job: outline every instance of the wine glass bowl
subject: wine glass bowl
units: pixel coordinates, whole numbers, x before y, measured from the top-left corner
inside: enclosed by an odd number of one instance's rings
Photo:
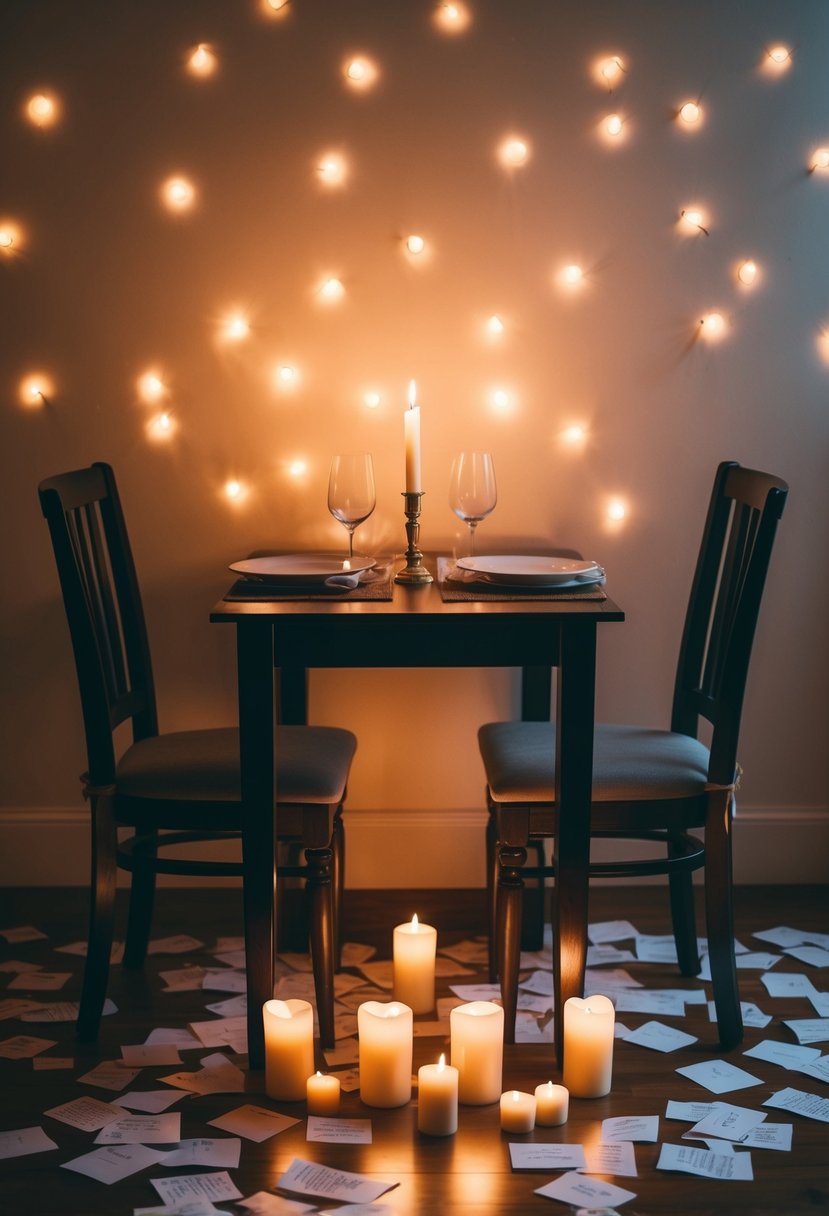
[[[460,452],[453,460],[450,476],[449,504],[454,513],[468,525],[470,534],[470,553],[474,553],[475,531],[479,523],[491,513],[497,502],[497,491],[493,459],[490,452]]]
[[[372,457],[369,453],[338,454],[333,458],[329,475],[328,496],[328,510],[345,528],[348,534],[348,560],[353,559],[353,536],[357,526],[370,516],[375,509],[376,499],[375,481]]]

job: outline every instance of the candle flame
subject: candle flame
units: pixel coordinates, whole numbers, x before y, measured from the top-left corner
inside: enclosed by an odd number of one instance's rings
[[[408,400],[409,408],[414,408],[416,401],[416,383],[414,379],[409,381],[408,396]]]
[[[418,927],[418,918],[416,912],[412,918],[411,925],[412,931],[416,931]]]
[[[520,1099],[520,1095],[518,1091],[513,1090],[511,1094],[512,1100],[517,1103]]]
[[[438,1063],[438,1070],[442,1072],[445,1068],[445,1055],[443,1052],[440,1056]]]

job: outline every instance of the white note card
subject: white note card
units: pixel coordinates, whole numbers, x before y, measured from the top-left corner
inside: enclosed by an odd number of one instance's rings
[[[723,1180],[752,1180],[753,1176],[750,1152],[727,1154],[711,1152],[710,1150],[669,1144],[663,1144],[657,1164],[657,1169],[683,1172]]]
[[[213,1203],[242,1198],[241,1194],[233,1183],[226,1170],[196,1175],[183,1175],[166,1178],[150,1179],[151,1183],[161,1197],[165,1205],[172,1207],[192,1199],[206,1199]]]
[[[352,1118],[338,1118],[309,1115],[307,1119],[306,1140],[310,1142],[333,1143],[372,1143],[372,1127],[370,1119]]]
[[[574,1172],[569,1172],[536,1190],[536,1194],[558,1200],[576,1207],[592,1209],[610,1207],[624,1203],[636,1197],[635,1193],[615,1185]]]
[[[724,1103],[715,1103],[712,1110],[692,1127],[687,1134],[705,1138],[712,1137],[725,1140],[740,1141],[750,1131],[765,1120],[767,1113]]]
[[[676,1071],[715,1093],[719,1094],[739,1089],[762,1084],[762,1080],[724,1060],[707,1060],[687,1066],[678,1068]]]
[[[107,1124],[97,1135],[94,1143],[107,1145],[120,1144],[171,1144],[180,1140],[180,1112],[155,1115],[126,1115]]]
[[[518,1171],[522,1170],[543,1172],[573,1170],[585,1166],[586,1162],[585,1152],[582,1146],[578,1144],[530,1143],[510,1142],[509,1147],[512,1169]]]
[[[786,1088],[777,1092],[765,1101],[762,1105],[783,1109],[807,1118],[829,1123],[829,1099],[803,1091],[792,1088]]]
[[[689,1045],[697,1041],[696,1037],[657,1021],[652,1020],[645,1023],[627,1035],[626,1042],[638,1045],[665,1053],[670,1052]]]
[[[606,1143],[612,1143],[624,1141],[637,1142],[657,1142],[659,1134],[659,1115],[650,1115],[648,1116],[621,1116],[605,1118],[602,1122],[601,1129],[601,1142]]]
[[[209,1121],[211,1125],[233,1134],[255,1142],[261,1142],[297,1124],[299,1120],[276,1111],[250,1104],[246,1104]]]
[[[8,1159],[56,1149],[58,1145],[39,1127],[38,1126],[0,1132],[0,1160]]]
[[[395,1182],[381,1182],[353,1172],[332,1168],[299,1158],[294,1158],[287,1170],[277,1181],[276,1185],[280,1188],[296,1194],[309,1195],[327,1199],[336,1199],[350,1202],[369,1203],[399,1184]]]
[[[633,1143],[626,1141],[620,1141],[613,1143],[596,1143],[585,1146],[586,1163],[581,1172],[592,1174],[608,1174],[621,1177],[637,1177],[637,1168]]]
[[[123,1145],[102,1147],[72,1160],[62,1163],[61,1167],[79,1173],[108,1185],[115,1183],[130,1175],[157,1163],[164,1155],[158,1151],[140,1144],[125,1144]]]

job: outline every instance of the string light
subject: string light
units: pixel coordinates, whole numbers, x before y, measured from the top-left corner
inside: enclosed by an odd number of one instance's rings
[[[521,167],[527,163],[530,153],[529,144],[523,137],[512,135],[503,140],[498,149],[498,157],[503,166],[510,168]]]
[[[792,61],[792,49],[783,44],[777,44],[767,50],[762,66],[765,73],[773,75],[779,75],[785,72],[790,68]]]
[[[260,0],[260,10],[266,17],[277,20],[285,18],[289,13],[291,0]]]
[[[746,287],[751,287],[755,285],[758,279],[759,269],[756,262],[750,259],[742,262],[737,266],[736,272],[736,276],[739,282]]]
[[[190,74],[198,78],[208,78],[214,74],[218,65],[218,60],[210,45],[205,43],[199,43],[195,49],[190,53],[187,62],[187,69]]]
[[[331,188],[340,186],[345,183],[347,176],[347,165],[344,157],[340,153],[332,152],[323,155],[316,165],[316,171],[321,184]]]
[[[175,212],[185,212],[191,209],[195,201],[196,190],[191,181],[182,176],[174,176],[167,179],[161,187],[162,200],[168,209]]]
[[[709,235],[708,223],[707,216],[704,210],[696,206],[691,206],[680,211],[679,222],[681,230],[687,234],[694,234],[701,233],[707,236]]]
[[[296,387],[299,381],[299,371],[294,365],[284,364],[277,367],[274,373],[274,383],[283,391],[289,391]]]
[[[581,266],[574,264],[569,264],[561,268],[557,276],[560,283],[564,286],[570,288],[574,288],[579,286],[583,283],[584,277],[584,272]]]
[[[139,397],[148,404],[156,403],[165,397],[167,393],[167,388],[158,371],[151,369],[139,375],[137,382],[137,389]]]
[[[380,406],[382,398],[380,393],[376,390],[367,390],[363,396],[363,401],[366,407],[370,409],[376,409]]]
[[[606,516],[609,521],[616,524],[620,523],[627,517],[627,505],[622,499],[614,498],[608,502],[606,509]]]
[[[493,388],[490,392],[490,401],[492,406],[496,412],[504,414],[511,412],[514,405],[514,398],[512,393],[508,389],[499,386]]]
[[[239,480],[234,478],[227,480],[224,486],[224,493],[227,499],[233,503],[237,503],[243,500],[246,495],[246,489],[243,483]]]
[[[224,317],[220,325],[220,337],[227,343],[238,343],[245,340],[250,334],[250,324],[248,319],[241,311],[234,311]]]
[[[22,233],[17,224],[10,221],[0,221],[0,256],[11,258],[20,252],[22,247]]]
[[[678,121],[686,127],[694,127],[701,124],[703,113],[701,106],[695,101],[687,101],[679,107],[677,114]]]
[[[500,316],[493,314],[486,320],[486,330],[489,335],[496,338],[502,336],[505,330],[505,324]]]
[[[458,33],[468,28],[471,21],[471,15],[466,5],[455,0],[455,2],[443,2],[438,4],[435,10],[433,19],[436,26],[447,33]]]
[[[564,428],[561,433],[561,439],[569,447],[576,448],[584,446],[587,438],[587,430],[583,423],[571,423]]]
[[[425,239],[421,235],[413,234],[406,237],[405,244],[407,252],[416,256],[424,252],[426,245]]]
[[[21,403],[30,408],[39,408],[48,403],[54,392],[54,383],[46,373],[36,372],[28,375],[21,380],[19,387],[19,396]]]
[[[335,277],[329,277],[324,280],[317,289],[317,293],[319,297],[324,303],[331,304],[340,302],[343,298],[345,294],[345,288],[341,280]]]
[[[822,173],[829,170],[829,147],[819,147],[812,155],[810,163],[810,171]]]
[[[56,124],[60,116],[60,104],[55,95],[49,92],[39,92],[32,95],[26,103],[25,112],[28,119],[33,125],[43,129],[50,128]]]
[[[613,86],[621,82],[622,76],[627,72],[623,59],[618,55],[612,55],[598,59],[593,66],[593,73],[597,82],[612,90]]]
[[[724,337],[727,327],[726,321],[723,315],[715,310],[704,315],[700,320],[700,333],[704,340],[711,342],[715,342]]]
[[[176,429],[174,420],[171,414],[167,411],[163,411],[154,417],[147,425],[147,432],[150,438],[156,441],[165,441],[171,439]]]
[[[622,117],[618,113],[614,113],[607,116],[604,121],[604,130],[607,135],[614,139],[622,135],[624,124]]]
[[[367,91],[373,87],[379,75],[376,64],[368,58],[363,56],[356,56],[347,60],[343,68],[343,73],[347,86],[356,91]]]

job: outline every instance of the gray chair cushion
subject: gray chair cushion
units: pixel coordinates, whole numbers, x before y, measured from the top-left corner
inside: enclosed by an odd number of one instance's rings
[[[170,733],[137,742],[128,749],[119,762],[117,772],[117,793],[126,797],[163,800],[234,801],[240,798],[239,735],[235,727]],[[356,749],[356,737],[349,731],[332,727],[283,726],[277,730],[277,802],[309,804],[337,804],[343,799],[351,761]]]
[[[690,797],[703,793],[708,779],[709,751],[700,741],[680,734],[637,726],[596,724],[594,737],[593,802],[630,801]],[[554,803],[555,726],[547,722],[505,722],[483,725],[479,731],[479,744],[491,796],[494,802]]]

